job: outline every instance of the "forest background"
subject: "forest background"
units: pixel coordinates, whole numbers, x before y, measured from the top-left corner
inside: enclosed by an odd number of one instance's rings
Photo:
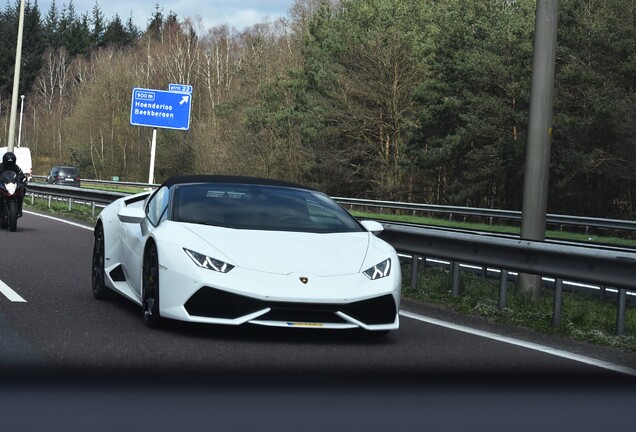
[[[106,18],[96,2],[92,11],[79,15],[71,2],[42,13],[35,1],[27,1],[20,94],[25,95],[20,145],[30,147],[34,158],[34,174],[45,175],[53,164],[77,165],[83,177],[145,182],[148,177],[152,129],[129,125],[132,88],[166,89],[169,83],[190,84],[194,88],[190,131],[158,130],[156,179],[159,183],[171,175],[196,173],[251,175],[282,179],[309,185],[336,196],[517,210],[521,209],[536,0],[296,0],[285,19],[258,24],[241,31],[224,26],[207,29],[156,5],[144,30],[118,17]],[[636,171],[636,0],[560,0],[553,136],[548,212],[625,219],[635,219]],[[0,14],[0,145],[6,145],[20,1],[9,1]]]

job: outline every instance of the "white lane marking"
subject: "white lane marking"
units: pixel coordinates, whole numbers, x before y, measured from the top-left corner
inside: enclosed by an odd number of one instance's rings
[[[520,340],[513,338],[484,331],[478,330],[468,327],[447,322],[402,310],[400,310],[400,315],[416,320],[430,324],[498,341],[544,353],[571,360],[629,375],[636,376],[636,369],[618,365],[565,351],[534,343]]]
[[[28,302],[18,294],[5,283],[0,280],[0,292],[12,302]],[[57,218],[50,216],[32,212],[28,211],[23,211],[26,213],[37,216],[61,222],[77,227],[93,231],[93,228],[77,223]]]
[[[0,292],[6,296],[10,301],[15,302],[26,302],[26,300],[24,299],[19,295],[12,289],[2,281],[0,279]]]
[[[47,215],[42,214],[28,211],[24,211],[24,213],[27,213],[36,216],[53,220],[77,227],[93,231],[94,227],[84,225],[74,222]]]

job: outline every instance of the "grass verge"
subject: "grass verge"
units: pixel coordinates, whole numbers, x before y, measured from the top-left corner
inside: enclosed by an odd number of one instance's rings
[[[97,216],[101,210],[101,207],[95,207],[95,217],[93,217],[91,206],[83,204],[72,203],[70,211],[69,208],[68,200],[51,200],[50,208],[49,205],[48,199],[38,198],[35,199],[32,205],[30,196],[24,199],[23,208],[26,210],[30,210],[73,219],[88,222],[95,222]]]
[[[625,332],[624,336],[616,336],[616,324],[617,308],[615,300],[597,298],[590,294],[563,292],[561,316],[560,325],[552,326],[553,302],[553,292],[545,287],[538,302],[531,301],[518,291],[515,284],[508,283],[505,309],[499,309],[499,281],[485,278],[471,273],[462,272],[460,278],[461,294],[455,297],[451,291],[450,273],[444,269],[427,267],[420,277],[416,288],[410,287],[410,265],[404,264],[403,296],[417,301],[444,307],[464,314],[483,317],[498,323],[523,327],[547,334],[557,334],[576,340],[605,346],[609,346],[636,353],[636,308],[630,306],[626,307]]]

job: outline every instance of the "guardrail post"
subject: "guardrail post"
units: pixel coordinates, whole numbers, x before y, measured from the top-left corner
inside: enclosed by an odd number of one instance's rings
[[[599,289],[599,298],[602,300],[604,300],[606,296],[606,287],[604,286],[600,286]]]
[[[626,289],[619,289],[617,299],[617,312],[616,335],[619,336],[623,336],[625,329],[625,320],[626,298]]]
[[[506,307],[507,295],[508,270],[501,270],[500,278],[499,297],[499,306],[498,304],[499,309],[503,309]]]
[[[560,324],[561,316],[562,303],[563,279],[556,279],[555,282],[554,294],[553,311],[552,325],[557,326]]]
[[[411,288],[413,289],[417,289],[418,273],[418,263],[419,257],[413,253],[411,261]]]
[[[460,292],[460,267],[458,262],[451,262],[451,288],[453,296],[459,296]]]

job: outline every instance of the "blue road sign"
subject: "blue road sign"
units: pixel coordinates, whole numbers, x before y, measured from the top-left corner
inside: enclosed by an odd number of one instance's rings
[[[188,130],[189,128],[191,105],[191,94],[182,92],[175,92],[150,89],[134,88],[132,92],[132,97],[130,121],[130,125],[173,129]]]
[[[193,91],[193,87],[191,85],[175,84],[169,84],[169,91],[174,92],[183,92],[190,93],[190,95]]]

